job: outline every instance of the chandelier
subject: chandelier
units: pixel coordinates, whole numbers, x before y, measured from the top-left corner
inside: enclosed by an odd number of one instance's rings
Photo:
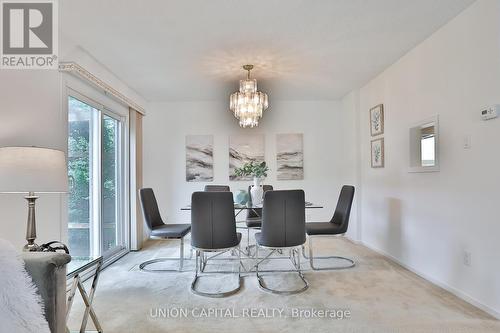
[[[247,78],[243,80],[240,80],[240,87],[238,92],[235,92],[230,95],[230,109],[238,120],[241,127],[254,127],[258,126],[259,119],[262,117],[263,113],[268,107],[268,98],[267,94],[257,91],[257,81],[250,78],[250,72],[253,68],[253,65],[244,65],[243,69],[247,71]]]

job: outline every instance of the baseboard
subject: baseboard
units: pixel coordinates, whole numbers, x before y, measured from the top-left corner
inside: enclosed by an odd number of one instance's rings
[[[362,245],[375,252],[383,256],[404,268],[419,276],[424,279],[433,284],[447,291],[468,303],[476,307],[494,317],[500,321],[500,313],[494,309],[488,306],[483,304],[474,298],[463,292],[431,277],[426,274],[421,272],[406,264],[402,262],[398,259],[382,250],[369,245],[362,241],[353,240],[350,238],[348,239],[354,242],[354,243]]]
[[[345,234],[344,238],[355,244],[366,246],[363,242],[357,239],[355,239],[346,235]]]

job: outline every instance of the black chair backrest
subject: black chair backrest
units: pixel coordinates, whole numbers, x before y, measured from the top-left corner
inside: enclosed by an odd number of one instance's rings
[[[347,231],[351,209],[355,191],[355,187],[350,185],[344,185],[341,190],[337,205],[331,222],[336,224],[340,226],[340,232],[343,233]]]
[[[260,217],[262,216],[262,209],[260,208],[257,208],[253,209],[247,209],[247,218],[251,218]],[[271,191],[273,190],[273,186],[271,185],[263,185],[263,192]],[[250,191],[252,186],[248,186],[249,203],[252,204],[251,196]]]
[[[230,192],[230,187],[225,185],[205,185],[204,191],[209,192]]]
[[[192,194],[191,209],[191,242],[192,246],[202,249],[223,249],[233,247],[238,245],[234,209],[233,194],[230,192],[195,192]]]
[[[271,247],[290,247],[304,244],[306,240],[305,215],[305,195],[303,190],[281,190],[277,191],[268,191],[264,194],[263,209],[263,214],[261,232],[261,245]]]
[[[139,190],[140,195],[140,199],[144,218],[149,230],[151,230],[156,227],[160,226],[164,224],[161,217],[158,206],[157,201],[154,194],[153,189],[149,188],[143,188]]]

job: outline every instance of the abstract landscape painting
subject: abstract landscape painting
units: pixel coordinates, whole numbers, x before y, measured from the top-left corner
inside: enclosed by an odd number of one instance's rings
[[[234,170],[244,165],[244,164],[252,161],[257,162],[263,162],[265,157],[265,142],[264,135],[255,134],[257,135],[234,135],[229,137],[229,180],[251,180],[252,176],[242,177],[235,176]]]
[[[277,160],[277,180],[301,180],[304,178],[303,157],[303,134],[278,134],[276,142]]]
[[[188,135],[186,138],[186,182],[200,182],[213,181],[213,135]]]

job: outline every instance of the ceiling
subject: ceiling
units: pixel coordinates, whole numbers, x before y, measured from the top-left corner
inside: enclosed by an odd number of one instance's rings
[[[238,80],[246,75],[240,66],[247,63],[256,65],[252,75],[258,79],[259,89],[268,93],[271,100],[328,100],[340,98],[350,91],[363,85],[471,4],[472,0],[239,0],[162,0],[134,1],[112,0],[60,0],[60,25],[64,34],[75,41],[117,76],[149,101],[179,101],[222,100],[238,88]]]

